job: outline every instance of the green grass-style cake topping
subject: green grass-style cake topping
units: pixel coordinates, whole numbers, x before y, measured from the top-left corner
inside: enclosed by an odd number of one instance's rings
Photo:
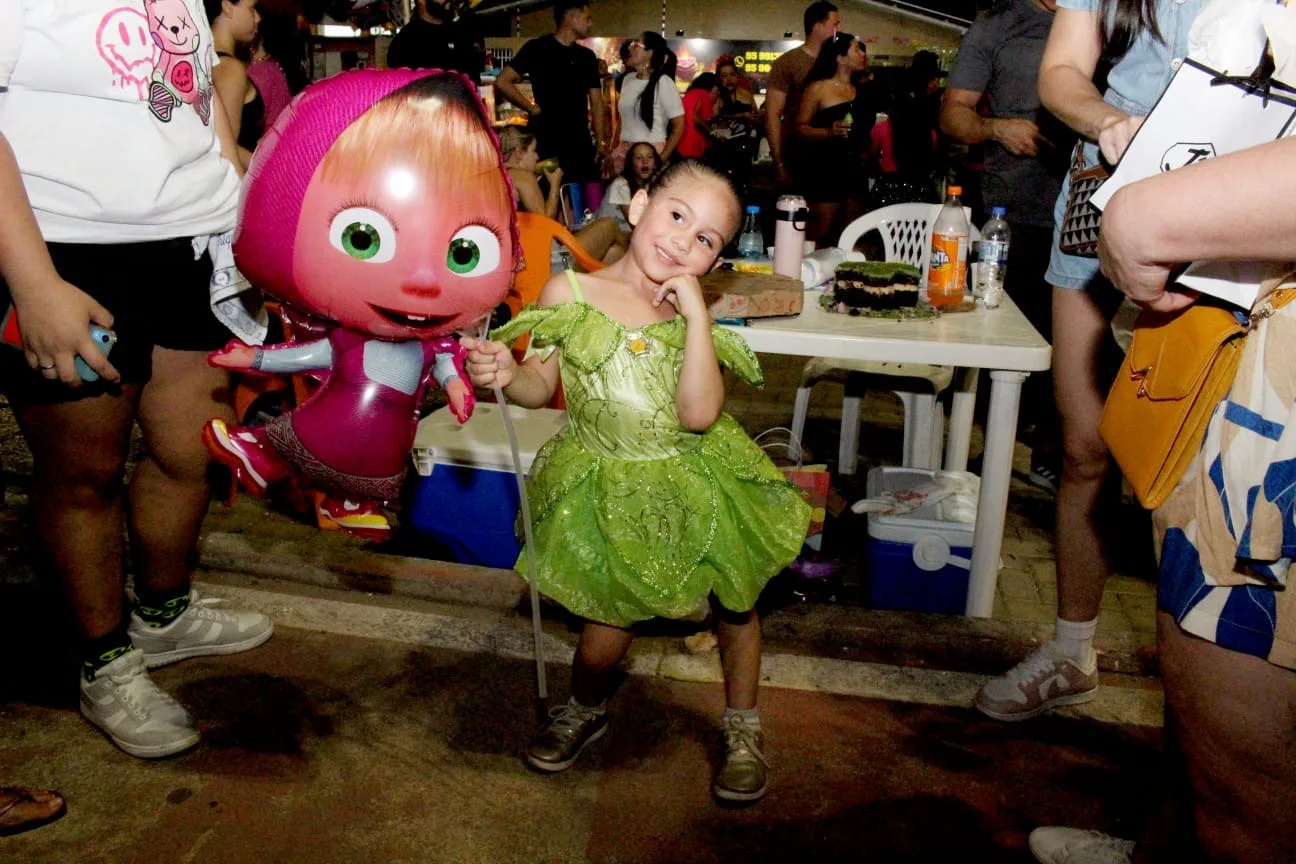
[[[893,279],[898,276],[911,278],[915,284],[921,276],[921,271],[918,267],[902,262],[844,262],[835,268],[835,276],[839,279],[865,279],[869,280],[884,279]]]

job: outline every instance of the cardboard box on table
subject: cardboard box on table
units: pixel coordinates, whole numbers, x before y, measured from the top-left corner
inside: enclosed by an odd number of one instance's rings
[[[713,319],[747,319],[798,315],[802,311],[805,288],[800,280],[764,273],[718,269],[699,278],[704,297]]]

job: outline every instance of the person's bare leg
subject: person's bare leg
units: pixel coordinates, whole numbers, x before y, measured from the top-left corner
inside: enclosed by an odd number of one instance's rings
[[[1095,699],[1098,685],[1097,658],[1092,644],[1108,566],[1101,530],[1100,501],[1108,475],[1108,453],[1097,431],[1104,399],[1100,386],[1099,356],[1108,325],[1106,317],[1087,291],[1053,288],[1053,296],[1055,392],[1062,421],[1065,462],[1057,498],[1055,537],[1058,607],[1054,638],[1000,677],[989,681],[979,692],[974,706],[995,720],[1016,721],[1029,719],[1052,708]]]
[[[721,722],[724,732],[725,754],[713,781],[712,792],[721,800],[740,803],[752,803],[764,796],[767,785],[767,764],[763,751],[764,741],[757,704],[761,659],[761,627],[758,614],[754,609],[744,613],[735,613],[721,607],[717,600],[713,604],[724,676],[727,707]]]
[[[834,224],[830,229],[827,239],[834,246],[844,230],[853,222],[866,212],[863,200],[856,198],[848,200],[841,205]]]
[[[232,422],[228,373],[208,366],[205,353],[154,348],[152,379],[145,385],[139,404],[139,419],[147,451],[135,471],[130,488],[130,526],[137,581],[154,595],[173,595],[187,590],[199,530],[208,507],[211,492],[206,478],[210,458],[200,438],[203,425],[215,416]]]
[[[611,696],[613,672],[629,650],[634,637],[631,631],[587,621],[581,634],[573,664],[572,683],[572,695],[579,704],[589,707],[599,706]]]
[[[831,234],[842,206],[839,202],[812,202],[808,204],[809,216],[806,233],[806,239],[814,241],[822,248],[828,246],[835,245],[837,238]]]
[[[628,252],[630,235],[619,231],[614,241],[602,258],[604,264],[612,264],[619,260]]]
[[[581,635],[573,662],[572,679],[572,699],[550,710],[550,722],[531,741],[526,748],[525,757],[529,764],[541,771],[553,773],[565,770],[574,763],[586,746],[604,735],[608,726],[606,703],[610,696],[615,682],[614,671],[627,652],[633,640],[633,634],[628,630],[587,621]]]
[[[1296,861],[1296,708],[1296,671],[1277,666],[1257,657],[1228,650],[1183,632],[1167,612],[1157,614],[1158,646],[1168,714],[1174,720],[1193,795],[1197,837],[1209,861],[1275,864]]]
[[[1099,502],[1109,471],[1109,454],[1097,430],[1105,398],[1099,371],[1099,353],[1109,325],[1106,317],[1087,291],[1053,288],[1053,362],[1055,389],[1061,420],[1064,457],[1062,477],[1057,496],[1055,539],[1059,619],[1081,623],[1096,619],[1110,566],[1103,538]]]
[[[123,499],[122,478],[139,391],[136,386],[127,386],[119,396],[106,395],[55,405],[14,404],[15,416],[33,455],[33,480],[29,503],[44,563],[56,577],[76,619],[81,639],[89,641],[107,635],[122,623],[123,581]]]
[[[601,217],[575,232],[576,237],[583,249],[593,257],[600,260],[605,260],[609,251],[621,236],[620,228],[615,220],[607,217]]]
[[[757,706],[761,659],[761,626],[758,614],[755,610],[744,613],[734,613],[717,608],[716,613],[717,634],[724,676],[727,707],[738,710],[752,709]]]

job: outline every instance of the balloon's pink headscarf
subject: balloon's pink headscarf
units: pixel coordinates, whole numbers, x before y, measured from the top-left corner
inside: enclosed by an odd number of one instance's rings
[[[458,76],[474,94],[477,109],[485,130],[491,134],[498,154],[498,139],[490,128],[485,107],[468,79],[458,73],[438,70],[366,69],[344,72],[306,88],[280,115],[259,143],[244,182],[234,246],[237,266],[252,282],[270,293],[296,294],[293,275],[294,243],[304,195],[326,153],[348,127],[380,100],[417,81],[434,76]],[[510,226],[515,254],[521,255],[515,219]],[[500,154],[498,167],[511,192],[511,181]]]

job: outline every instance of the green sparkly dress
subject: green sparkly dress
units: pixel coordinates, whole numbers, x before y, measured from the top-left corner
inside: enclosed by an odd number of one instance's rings
[[[732,417],[724,414],[703,434],[683,429],[675,411],[675,394],[683,359],[686,325],[681,316],[631,331],[584,301],[570,273],[575,300],[549,307],[528,306],[490,338],[507,343],[531,332],[533,350],[544,357],[557,348],[568,413],[568,426],[539,449],[528,480],[540,591],[582,617],[621,628],[656,616],[678,619],[701,617],[712,592],[727,610],[751,610],[765,584],[799,554],[811,514],[801,495]],[[762,382],[758,362],[743,339],[730,331],[713,326],[712,337],[719,361],[751,384]],[[516,567],[526,577],[525,549]]]

